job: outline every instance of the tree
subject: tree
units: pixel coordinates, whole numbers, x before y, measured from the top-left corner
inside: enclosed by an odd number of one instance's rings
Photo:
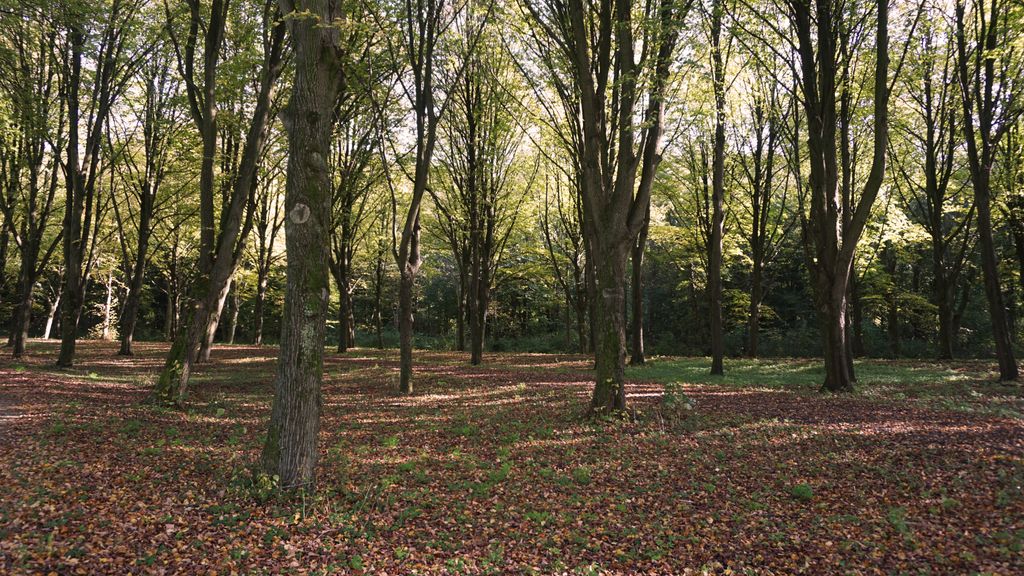
[[[374,17],[379,28],[384,31],[393,73],[408,104],[414,123],[412,173],[403,167],[403,171],[412,185],[402,224],[398,225],[397,191],[393,182],[388,178],[393,207],[392,212],[398,236],[393,243],[393,254],[399,273],[399,285],[400,393],[412,394],[413,357],[414,295],[415,281],[422,262],[420,250],[421,216],[422,201],[429,184],[430,170],[437,139],[437,127],[450,99],[438,100],[439,92],[435,90],[444,62],[438,55],[438,47],[442,37],[463,10],[448,0],[423,0],[416,3],[383,4],[397,14],[399,31],[393,35],[389,30],[391,15],[375,13]],[[379,111],[383,109],[382,103],[375,103]]]
[[[26,2],[20,6],[27,12],[0,13],[0,93],[4,101],[0,115],[0,206],[3,212],[3,250],[6,261],[8,237],[13,241],[19,259],[16,299],[8,341],[16,358],[23,354],[31,320],[34,288],[62,239],[62,232],[53,230],[52,217],[61,207],[57,201],[60,165],[58,156],[63,152],[67,121],[64,99],[59,92],[63,89],[64,72],[60,57],[66,46],[53,20],[47,18]]]
[[[263,344],[265,308],[270,276],[273,266],[284,256],[274,249],[284,221],[283,198],[280,175],[286,157],[282,154],[271,163],[265,165],[263,175],[258,181],[255,203],[254,222],[255,242],[250,250],[256,273],[256,289],[254,311],[254,344],[259,345]]]
[[[974,201],[959,183],[957,174],[961,167],[962,147],[959,143],[961,130],[960,94],[956,82],[956,55],[955,34],[946,26],[937,6],[928,6],[923,21],[920,41],[910,45],[917,52],[903,83],[906,105],[913,115],[896,124],[904,147],[893,142],[891,156],[896,173],[894,183],[905,212],[927,232],[931,240],[931,257],[933,284],[932,300],[938,311],[938,329],[937,354],[940,359],[953,359],[956,336],[956,296],[961,275],[972,253],[975,237],[972,227]]]
[[[738,183],[746,196],[743,206],[746,218],[736,217],[737,229],[746,244],[747,254],[751,261],[750,294],[747,353],[753,358],[759,355],[761,309],[766,290],[766,270],[776,258],[795,221],[787,209],[787,183],[785,178],[780,178],[780,171],[785,169],[785,163],[777,161],[787,114],[782,102],[779,83],[770,76],[766,79],[754,80],[750,91],[745,124],[740,128],[746,132],[741,135],[737,153],[739,172]]]
[[[1019,374],[1001,288],[992,222],[992,172],[1000,141],[1021,113],[1019,98],[1023,70],[1019,58],[1011,49],[1021,34],[1019,11],[1014,11],[1010,2],[1003,0],[992,0],[987,7],[985,2],[975,1],[971,3],[971,36],[968,37],[966,1],[956,0],[955,11],[957,76],[962,100],[963,128],[967,151],[968,166],[976,211],[980,253],[984,284],[1001,381],[1015,381]]]
[[[203,155],[200,179],[200,239],[199,270],[192,288],[193,302],[186,326],[178,330],[155,389],[156,397],[165,402],[182,402],[186,395],[191,370],[203,342],[209,342],[216,327],[215,317],[219,315],[244,248],[245,236],[242,231],[251,226],[251,218],[243,219],[256,187],[256,173],[264,150],[273,108],[275,85],[284,65],[283,52],[284,22],[278,18],[273,2],[268,0],[263,9],[262,44],[263,52],[251,121],[248,126],[236,174],[230,183],[221,209],[219,236],[214,229],[214,204],[213,159],[217,142],[217,106],[216,102],[217,68],[227,8],[221,0],[213,0],[208,21],[203,21],[198,0],[189,0],[190,22],[184,45],[172,36],[184,80],[192,117],[199,130],[203,144]],[[200,27],[206,31],[201,85],[195,77],[196,44]]]
[[[458,40],[456,80],[447,84],[452,105],[441,126],[442,135],[439,159],[443,168],[439,184],[430,189],[434,202],[460,272],[460,325],[464,316],[463,306],[469,317],[471,362],[475,366],[482,362],[488,311],[495,279],[501,256],[518,215],[529,184],[521,188],[517,184],[516,158],[523,138],[515,117],[521,95],[515,85],[515,70],[508,54],[500,45],[493,28],[489,27],[478,40],[473,29],[466,29]]]
[[[57,363],[60,367],[70,367],[73,363],[80,319],[84,303],[85,291],[96,256],[96,247],[104,212],[112,198],[103,198],[99,186],[104,177],[110,177],[108,163],[103,161],[104,141],[112,109],[145,59],[149,49],[138,37],[140,0],[113,0],[107,5],[101,5],[94,13],[78,4],[67,13],[67,27],[70,46],[66,74],[65,100],[68,117],[68,134],[64,175],[66,189],[63,242],[64,269],[64,303],[61,309],[61,348]],[[85,63],[95,66],[83,75]],[[86,138],[80,140],[83,129]],[[85,59],[87,49],[91,57]],[[81,113],[85,103],[85,116]]]
[[[139,81],[142,89],[141,100],[132,104],[128,124],[121,127],[119,154],[112,154],[127,196],[123,202],[115,199],[113,205],[122,257],[123,273],[128,285],[127,297],[120,318],[119,334],[120,342],[119,355],[132,355],[132,344],[138,320],[146,269],[149,262],[154,220],[167,197],[162,191],[171,162],[173,142],[179,136],[182,125],[182,111],[177,105],[180,84],[172,77],[170,57],[157,42],[156,48],[141,68]],[[128,233],[134,227],[134,236]]]
[[[625,355],[625,262],[643,224],[660,155],[665,96],[683,9],[669,0],[649,5],[635,22],[632,3],[626,0],[585,5],[581,0],[543,0],[526,4],[535,26],[530,34],[550,83],[555,88],[565,113],[565,121],[571,123],[571,147],[580,170],[585,237],[592,247],[597,293],[593,319],[596,325],[596,381],[589,412],[598,415],[626,409],[624,381]],[[634,48],[642,44],[639,63]]]
[[[590,341],[587,318],[588,310],[588,294],[586,284],[586,253],[582,232],[582,208],[579,191],[565,191],[564,174],[556,170],[554,175],[545,181],[545,192],[541,217],[541,226],[545,245],[556,282],[564,294],[566,313],[566,348],[570,346],[570,322],[568,317],[570,309],[575,316],[576,338],[576,350],[581,353],[588,353]]]
[[[387,130],[388,120],[377,116],[387,114],[387,105],[378,111],[373,103],[387,98],[381,93],[388,79],[380,76],[387,66],[380,66],[381,56],[374,37],[364,29],[351,35],[346,42],[355,60],[347,65],[350,89],[341,95],[336,107],[337,125],[329,162],[332,170],[332,212],[330,266],[339,294],[338,322],[338,352],[342,353],[355,344],[355,324],[352,301],[352,294],[355,287],[353,266],[356,250],[368,232],[364,221],[372,213],[371,193],[381,180],[385,169],[379,158],[382,131]]]
[[[839,185],[839,150],[849,141],[840,132],[837,96],[838,81],[842,80],[836,63],[843,61],[849,66],[849,51],[841,55],[835,42],[839,29],[849,32],[856,15],[844,11],[836,0],[816,0],[814,4],[800,0],[789,0],[790,20],[796,32],[799,61],[798,87],[807,123],[807,153],[810,173],[807,188],[810,199],[809,215],[803,213],[805,241],[821,328],[826,376],[822,389],[832,391],[851,391],[855,380],[847,330],[847,310],[849,286],[855,251],[884,178],[888,133],[889,69],[888,40],[888,4],[883,0],[876,2],[877,19],[876,26],[873,95],[873,140],[871,169],[861,191],[859,201],[854,205],[849,182]]]
[[[711,65],[715,111],[712,170],[711,225],[710,251],[708,265],[708,280],[712,366],[710,371],[712,375],[724,375],[723,359],[724,355],[724,333],[722,313],[722,276],[725,179],[726,71],[726,53],[729,48],[722,45],[722,35],[724,8],[722,0],[713,0],[707,17],[708,22],[711,56]]]
[[[322,399],[321,395],[325,326],[329,303],[328,234],[331,210],[331,178],[328,164],[337,100],[344,87],[340,64],[346,3],[332,0],[282,0],[280,8],[292,40],[295,70],[293,88],[282,116],[288,136],[289,152],[285,203],[286,219],[287,280],[279,359],[271,417],[261,459],[264,473],[277,478],[280,489],[312,492],[314,486]]]

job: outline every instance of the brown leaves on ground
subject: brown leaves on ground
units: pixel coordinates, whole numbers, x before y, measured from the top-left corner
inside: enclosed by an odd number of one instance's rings
[[[629,388],[636,421],[591,423],[579,419],[589,391],[587,361],[575,356],[492,354],[484,367],[469,367],[461,354],[418,353],[415,396],[396,396],[394,354],[363,350],[328,358],[317,497],[285,502],[249,474],[268,415],[276,349],[237,346],[218,348],[196,377],[197,392],[183,412],[142,403],[165,350],[161,345],[138,345],[139,356],[119,359],[111,345],[84,342],[78,369],[64,373],[53,369],[54,346],[34,341],[37,354],[22,362],[0,361],[0,570],[8,573],[107,574],[141,573],[594,574],[914,574],[1024,573],[1024,421],[938,410],[916,404],[859,397],[833,397],[704,385],[682,386],[689,407],[670,409],[661,400],[664,386],[638,383]]]

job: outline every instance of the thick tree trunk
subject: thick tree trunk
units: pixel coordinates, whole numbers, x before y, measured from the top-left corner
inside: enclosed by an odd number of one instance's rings
[[[325,160],[328,156],[334,116],[332,112],[339,87],[337,64],[329,55],[334,51],[332,32],[324,30],[320,22],[333,22],[338,16],[333,5],[325,0],[296,2],[295,11],[310,11],[317,18],[296,18],[288,21],[294,46],[295,80],[288,106],[283,113],[290,149],[288,163],[285,207],[288,214],[285,221],[287,260],[287,278],[277,378],[270,423],[261,458],[264,473],[278,478],[280,488],[287,491],[299,490],[313,492],[322,402],[321,387],[326,319],[329,305],[329,234],[331,207],[330,171]]]
[[[993,133],[993,125],[1007,101],[998,102],[998,97],[1011,98],[1010,93],[994,89],[994,84],[998,81],[994,67],[996,56],[982,58],[976,54],[999,52],[1002,27],[995,25],[999,10],[1007,7],[993,3],[990,25],[985,27],[985,34],[977,37],[977,43],[968,50],[966,37],[965,4],[957,1],[955,11],[958,74],[964,114],[962,123],[966,144],[970,176],[977,213],[977,222],[984,286],[1001,381],[1016,381],[1019,373],[1013,349],[1012,336],[1007,320],[1007,313],[1002,294],[997,255],[993,235],[991,209],[991,173],[999,137]]]
[[[627,247],[602,250],[600,257],[604,265],[597,267],[597,280],[600,296],[595,303],[594,323],[596,327],[597,340],[595,351],[596,382],[589,412],[593,416],[607,415],[625,409],[626,401],[624,385],[626,338],[626,330],[624,313],[626,261],[628,252]]]
[[[204,363],[209,361],[217,331],[232,284],[232,278],[238,263],[233,261],[228,263],[232,271],[225,280],[220,280],[221,276],[211,274],[211,292],[217,297],[211,301],[212,305],[208,309],[208,313],[205,319],[198,351],[196,361],[200,363]]]
[[[822,315],[823,325],[822,329],[824,350],[825,380],[821,390],[833,392],[853,392],[854,376],[851,370],[852,362],[848,357],[847,332],[845,321],[846,311],[845,290],[840,296],[833,293],[826,305]]]

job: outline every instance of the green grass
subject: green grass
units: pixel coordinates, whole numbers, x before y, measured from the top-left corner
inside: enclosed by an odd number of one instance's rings
[[[990,364],[968,361],[959,361],[947,364],[921,361],[895,361],[867,359],[854,362],[857,380],[855,396],[898,401],[912,400],[933,408],[1017,418],[1024,418],[1024,389],[1018,386],[1004,386],[996,383]],[[648,360],[645,365],[627,368],[627,376],[632,380],[660,382],[672,387],[681,384],[697,384],[761,390],[784,390],[804,394],[817,393],[824,378],[822,359],[725,359],[725,376],[710,376],[710,358],[655,357]]]
[[[710,360],[706,358],[672,358],[650,358],[644,365],[628,368],[628,376],[634,379],[664,382],[682,381],[687,383],[720,385],[740,387],[817,391],[825,377],[821,359],[726,359],[724,376],[710,376]],[[980,378],[983,374],[958,371],[939,365],[927,365],[867,360],[854,362],[859,385],[866,389],[877,386],[898,384],[902,386],[917,384],[950,383]]]

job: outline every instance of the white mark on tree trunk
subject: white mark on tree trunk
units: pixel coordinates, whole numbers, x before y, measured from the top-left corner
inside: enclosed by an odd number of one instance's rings
[[[290,212],[290,217],[293,222],[297,224],[303,224],[308,220],[311,213],[309,207],[301,203],[297,203]]]

